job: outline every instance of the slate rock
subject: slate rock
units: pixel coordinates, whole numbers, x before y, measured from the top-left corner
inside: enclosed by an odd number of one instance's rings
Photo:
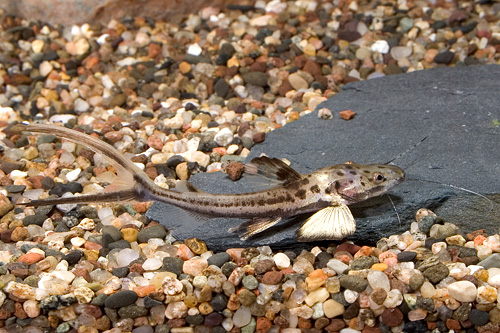
[[[500,185],[496,175],[500,174],[500,153],[497,146],[490,143],[500,141],[500,127],[496,127],[494,120],[499,119],[498,98],[500,65],[466,67],[445,67],[408,73],[347,84],[342,91],[318,106],[330,109],[335,116],[329,120],[318,119],[316,111],[277,130],[268,133],[264,142],[253,147],[247,161],[264,153],[269,156],[288,159],[299,173],[309,173],[326,166],[351,161],[359,163],[384,163],[396,158],[393,163],[405,169],[407,180],[389,192],[401,220],[399,220],[387,196],[376,197],[350,207],[356,220],[357,232],[348,239],[366,244],[374,244],[381,238],[408,230],[417,210],[423,207],[431,208],[438,216],[455,223],[464,233],[483,228],[492,235],[498,232],[498,217],[500,213]],[[237,226],[246,220],[222,218],[210,219],[194,230],[184,226],[173,229],[171,234],[179,240],[195,237],[205,241],[211,250],[224,252],[227,248],[269,245],[278,248],[295,248],[308,246],[296,242],[295,231],[303,221],[303,217],[282,222],[255,237],[242,242],[237,234],[226,232],[229,228]],[[195,174],[190,180],[198,188],[213,193],[242,193],[255,190],[244,176],[239,182],[231,182],[224,173]],[[170,208],[167,204],[153,203],[146,216],[168,227],[172,225],[168,218]],[[453,185],[477,192],[494,201],[493,206],[485,199],[448,186],[420,181],[416,179]],[[338,112],[351,109],[357,112],[357,117],[347,122],[338,118]],[[425,136],[426,140],[415,147]]]

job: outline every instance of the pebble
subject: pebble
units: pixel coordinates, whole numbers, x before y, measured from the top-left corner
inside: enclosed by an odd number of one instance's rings
[[[106,298],[104,305],[108,308],[113,309],[115,309],[127,306],[132,304],[136,301],[138,297],[136,293],[130,290],[122,290],[124,291],[119,291],[113,294]]]
[[[476,286],[472,283],[468,281],[459,281],[450,284],[447,287],[450,296],[461,302],[473,302],[476,298],[477,294],[477,290]]]

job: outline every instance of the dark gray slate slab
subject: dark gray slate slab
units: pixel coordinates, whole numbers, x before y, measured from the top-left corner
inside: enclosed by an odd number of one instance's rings
[[[268,134],[265,142],[253,148],[250,159],[264,153],[271,157],[287,158],[298,172],[308,173],[320,168],[350,160],[359,163],[384,163],[411,149],[396,160],[395,164],[405,169],[409,179],[423,179],[450,184],[487,195],[497,202],[492,206],[484,199],[446,186],[409,180],[395,188],[390,195],[403,222],[400,226],[395,211],[385,195],[351,207],[357,222],[357,232],[350,239],[368,244],[373,243],[382,237],[408,230],[417,208],[428,207],[449,221],[458,224],[465,232],[484,228],[491,233],[497,233],[500,219],[500,128],[497,123],[500,118],[500,65],[453,68],[445,67],[353,83],[346,86],[341,92],[319,106],[331,109],[335,116],[332,120],[319,120],[315,112]],[[236,219],[214,219],[196,230],[178,228],[172,232],[177,238],[197,237],[204,240],[213,250],[222,250],[230,247],[268,245],[281,248],[299,246],[293,236],[299,224],[287,223],[279,225],[260,237],[243,242],[225,230],[242,222]],[[190,180],[204,190],[215,193],[237,193],[250,191],[246,181],[232,182],[223,174],[197,174]],[[155,203],[147,213],[148,217],[169,227],[169,205]],[[358,114],[353,120],[345,121],[338,118],[338,111],[352,109]],[[428,138],[415,147],[424,137]]]

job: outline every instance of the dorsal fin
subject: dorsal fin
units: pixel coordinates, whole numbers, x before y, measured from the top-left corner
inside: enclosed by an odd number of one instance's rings
[[[295,181],[300,180],[302,176],[296,171],[282,161],[276,158],[270,158],[266,156],[255,158],[245,165],[245,174],[253,176],[258,176],[265,179],[270,184],[277,185],[281,185]]]

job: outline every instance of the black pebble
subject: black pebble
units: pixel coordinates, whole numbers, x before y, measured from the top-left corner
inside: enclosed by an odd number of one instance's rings
[[[174,168],[179,164],[186,161],[185,160],[184,157],[183,157],[180,155],[174,155],[168,159],[166,163],[166,165],[170,168]]]
[[[163,260],[163,265],[161,269],[159,270],[164,271],[166,271],[174,273],[179,276],[183,271],[183,265],[184,261],[180,258],[174,257],[165,257]]]
[[[445,51],[440,53],[435,56],[434,61],[436,63],[443,64],[447,64],[451,63],[455,55],[455,53],[451,51]]]
[[[79,183],[74,182],[70,182],[70,183],[63,184],[59,184],[52,188],[49,192],[50,195],[54,194],[60,196],[67,192],[75,193],[79,193],[83,191],[83,186]]]
[[[482,326],[489,322],[489,313],[487,312],[476,309],[472,309],[469,315],[469,320],[473,325],[478,326]]]
[[[426,321],[422,320],[418,320],[420,321],[410,321],[405,323],[403,331],[406,332],[425,332],[428,330]]]
[[[220,267],[221,267],[227,262],[230,260],[230,256],[228,253],[224,252],[221,252],[217,253],[208,258],[208,265],[214,265]]]
[[[42,226],[43,222],[48,218],[48,216],[44,214],[33,214],[35,215],[30,215],[25,217],[23,220],[23,225],[26,226],[33,224],[40,226]]]
[[[149,296],[145,296],[147,297],[144,297],[144,307],[149,308],[151,308],[158,305],[162,305],[164,303],[160,301],[154,299]]]
[[[217,293],[210,302],[214,310],[215,311],[219,312],[224,310],[226,308],[228,300],[227,296],[226,296],[223,294]]]
[[[131,246],[129,242],[125,240],[120,240],[109,244],[108,247],[110,249],[120,249],[131,248]]]
[[[44,177],[42,180],[41,185],[42,188],[46,190],[50,190],[51,189],[56,185],[55,181],[52,178],[48,177]]]
[[[136,293],[134,291],[128,290],[123,290],[109,296],[105,301],[104,305],[108,308],[115,309],[127,306],[132,304],[136,301],[138,297]]]
[[[185,317],[186,323],[195,326],[201,325],[204,321],[205,320],[203,315],[199,314],[195,315],[188,315]],[[161,302],[160,304],[162,304]]]
[[[6,189],[8,193],[19,193],[23,192],[26,188],[26,186],[24,185],[9,185],[5,186],[5,190]]]
[[[397,254],[397,258],[399,262],[409,262],[416,258],[417,253],[412,251],[404,251]]]
[[[125,278],[129,273],[129,268],[125,266],[126,267],[119,267],[112,270],[112,274],[120,278]]]
[[[77,263],[81,258],[83,255],[83,253],[77,249],[66,254],[63,259],[67,261],[69,265],[73,265]]]

